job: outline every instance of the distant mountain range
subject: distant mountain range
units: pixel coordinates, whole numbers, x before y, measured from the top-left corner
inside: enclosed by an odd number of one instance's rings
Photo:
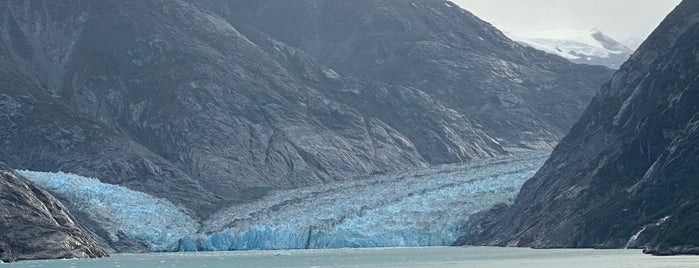
[[[565,29],[563,30],[533,31],[531,32],[507,32],[506,35],[514,40],[531,46],[549,53],[558,55],[576,63],[598,65],[603,65],[617,70],[633,53],[632,49],[608,36],[598,29],[584,30],[575,30]]]

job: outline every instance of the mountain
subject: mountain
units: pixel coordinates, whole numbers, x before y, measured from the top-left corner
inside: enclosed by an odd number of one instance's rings
[[[606,66],[613,69],[617,69],[630,57],[634,50],[606,35],[598,29],[584,30],[571,30],[556,30],[524,32],[508,32],[506,35],[514,40],[531,46],[549,53],[558,55],[576,63]]]
[[[653,254],[697,254],[699,207],[699,185],[696,180],[699,142],[699,93],[699,62],[696,49],[699,45],[699,1],[683,1],[664,21],[602,89],[581,118],[553,152],[549,160],[533,178],[524,185],[514,204],[480,215],[459,242],[478,245],[549,247],[567,247],[642,248]]]
[[[513,42],[492,26],[450,2],[441,0],[419,1],[390,0],[386,1],[364,0],[354,1],[308,0],[274,1],[208,0],[212,8],[235,25],[249,26],[293,47],[298,47],[317,62],[340,73],[352,76],[362,81],[374,81],[415,89],[463,116],[506,147],[521,147],[550,148],[556,144],[579,116],[593,94],[590,88],[599,85],[609,78],[610,72],[606,68],[576,65]]]
[[[66,170],[90,176],[100,176],[110,183],[121,184],[143,191],[150,191],[161,197],[165,195],[188,204],[193,208],[209,206],[215,196],[205,190],[194,180],[171,163],[129,138],[96,119],[79,111],[76,107],[64,102],[43,89],[11,63],[4,46],[0,44],[0,133],[0,142],[3,146],[2,160],[15,168],[22,168],[36,170]],[[154,190],[165,184],[172,188]]]
[[[5,144],[13,144],[13,154],[2,159],[15,168],[48,171],[62,170],[100,178],[161,197],[167,197],[196,211],[209,211],[218,204],[258,198],[270,189],[290,188],[355,177],[361,175],[493,156],[504,152],[501,146],[462,115],[414,88],[376,83],[364,84],[316,64],[302,52],[247,27],[236,28],[198,3],[147,1],[88,1],[60,2],[36,1],[4,2],[2,51],[10,69],[15,68],[22,77],[21,82],[41,90],[29,94],[28,100],[45,94],[47,104],[66,106],[66,118],[21,124],[26,117],[11,118],[8,125],[15,124],[28,134],[12,132],[2,136]],[[18,89],[11,85],[3,88],[4,95],[13,96]],[[57,111],[48,108],[36,116],[46,118]],[[88,131],[94,126],[109,134]],[[88,123],[75,126],[69,120]],[[33,132],[32,128],[45,128],[42,132]],[[7,107],[17,107],[14,100]],[[103,135],[112,138],[104,142]]]
[[[103,257],[108,255],[105,249],[97,243],[95,239],[79,225],[75,221],[63,204],[46,191],[39,188],[21,176],[3,166],[0,166],[0,230],[0,261],[5,262],[30,259],[48,259],[86,257]]]
[[[644,40],[642,38],[638,37],[629,37],[622,40],[621,41],[623,44],[635,51],[642,44]]]
[[[447,1],[326,1],[320,0],[276,1],[185,1],[133,0],[69,1],[27,0],[0,2],[0,57],[2,126],[0,140],[8,152],[0,158],[13,168],[40,171],[63,171],[96,178],[172,201],[202,218],[229,204],[261,198],[270,190],[299,187],[436,164],[457,163],[504,154],[504,147],[551,148],[579,116],[594,92],[612,73],[607,68],[578,65],[512,42],[498,30]]]

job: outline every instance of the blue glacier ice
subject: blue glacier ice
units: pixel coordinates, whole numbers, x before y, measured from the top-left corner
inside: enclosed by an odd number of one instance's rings
[[[465,165],[447,165],[387,175],[373,176],[365,179],[335,183],[293,190],[275,192],[261,200],[224,209],[204,222],[199,235],[199,250],[297,249],[310,248],[383,247],[416,246],[439,246],[450,245],[464,232],[470,215],[491,208],[494,204],[511,202],[525,181],[535,174],[546,159],[547,152],[522,151],[510,156],[484,160],[477,160]]]
[[[96,222],[116,241],[118,232],[149,246],[153,251],[211,251],[265,249],[341,248],[368,247],[435,246],[450,245],[467,228],[470,215],[491,208],[494,204],[511,202],[521,187],[543,164],[549,152],[529,151],[518,151],[509,156],[473,161],[467,164],[446,165],[384,175],[377,175],[355,180],[273,192],[261,199],[228,207],[199,222],[168,201],[123,187],[102,183],[98,180],[70,174],[23,171],[18,172],[64,199]]]
[[[26,177],[33,182],[57,195],[85,214],[107,231],[112,241],[118,241],[118,232],[147,246],[154,251],[170,251],[176,248],[182,238],[195,236],[199,227],[198,222],[193,219],[169,201],[157,198],[144,193],[131,190],[125,187],[103,183],[96,179],[83,177],[71,174],[24,171],[17,172]],[[189,241],[185,239],[183,244]]]

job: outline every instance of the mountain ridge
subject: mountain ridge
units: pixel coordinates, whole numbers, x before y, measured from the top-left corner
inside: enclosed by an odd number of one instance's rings
[[[696,172],[697,113],[699,66],[695,52],[699,33],[699,4],[695,1],[683,1],[665,20],[601,90],[583,116],[555,150],[545,165],[523,188],[513,205],[482,214],[456,244],[465,244],[543,247],[564,247],[643,248],[648,254],[694,254],[698,252],[695,244],[696,194],[699,190],[694,179]]]
[[[31,98],[41,95],[47,105],[59,103],[67,108],[65,116],[53,122],[20,121],[25,117],[9,119],[8,125],[25,122],[44,131],[3,135],[5,144],[15,144],[12,154],[2,159],[14,168],[41,171],[67,171],[129,187],[167,199],[206,216],[227,203],[257,199],[271,189],[284,189],[436,164],[457,163],[506,153],[502,145],[548,149],[557,142],[591,96],[593,89],[609,75],[608,69],[575,65],[513,43],[496,29],[467,12],[438,0],[420,3],[362,1],[352,2],[303,1],[309,9],[297,9],[301,17],[320,5],[338,12],[346,10],[365,15],[364,24],[356,33],[382,31],[383,44],[355,40],[365,45],[356,53],[385,53],[376,61],[351,61],[362,58],[352,53],[344,55],[349,67],[323,65],[329,60],[319,57],[306,46],[297,46],[252,24],[240,23],[242,16],[228,17],[225,9],[246,10],[261,3],[229,1],[68,1],[27,0],[20,2],[4,2],[0,17],[3,28],[0,45],[6,69],[12,70],[31,92],[22,94]],[[412,77],[409,83],[361,72],[365,62],[377,73]],[[99,128],[111,138],[106,145],[89,139],[91,127]],[[415,62],[404,69],[390,54],[409,52]],[[78,119],[89,123],[66,130],[60,126]],[[337,18],[337,27],[354,28],[354,21]],[[453,14],[468,27],[448,22],[445,14]],[[274,11],[291,3],[265,2]],[[39,143],[15,142],[28,134]],[[329,35],[328,47],[335,47],[338,43]],[[37,151],[35,146],[47,146],[46,153]],[[439,36],[423,29],[440,30]],[[5,96],[13,85],[2,88]],[[442,44],[436,53],[430,47]],[[460,83],[477,86],[465,88]]]
[[[594,80],[603,82],[607,77],[601,74],[608,71],[601,67],[582,67],[513,42],[493,26],[448,1],[434,0],[416,3],[403,1],[356,1],[351,3],[342,1],[298,0],[281,3],[273,1],[259,1],[252,3],[235,0],[207,0],[211,8],[236,25],[247,25],[306,52],[314,60],[339,72],[364,80],[371,80],[394,85],[413,87],[444,103],[448,107],[462,113],[505,147],[552,148],[579,115],[570,111],[582,110],[587,103],[588,93],[584,88]],[[584,73],[590,80],[573,77],[571,73]],[[557,105],[552,99],[566,103]],[[411,16],[394,16],[407,13]]]

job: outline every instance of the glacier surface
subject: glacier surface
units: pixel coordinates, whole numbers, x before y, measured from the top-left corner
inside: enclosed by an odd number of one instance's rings
[[[519,32],[506,32],[507,36],[515,41],[525,43],[537,49],[569,59],[573,60],[588,57],[608,58],[613,55],[628,54],[634,52],[629,48],[605,35],[599,29],[582,30],[560,29],[558,30]]]
[[[73,207],[86,215],[108,233],[112,241],[119,241],[118,232],[147,246],[154,251],[171,251],[176,249],[183,237],[194,236],[199,228],[199,223],[189,216],[169,201],[157,198],[141,192],[131,190],[125,187],[103,183],[96,179],[61,172],[57,173],[37,172],[19,170],[18,173],[70,203]]]
[[[574,63],[606,66],[613,69],[618,69],[632,54],[634,50],[606,35],[596,28],[589,30],[559,30],[537,31],[524,32],[520,31],[512,32],[506,32],[506,35],[513,40],[531,47],[553,54],[563,57]]]
[[[549,152],[519,151],[510,156],[474,161],[467,164],[446,165],[384,175],[376,175],[361,179],[290,190],[276,191],[259,200],[235,205],[222,210],[200,223],[168,201],[123,187],[102,183],[98,180],[70,174],[23,171],[19,173],[69,202],[108,232],[112,240],[118,239],[117,234],[121,233],[148,246],[155,251],[209,251],[267,249],[341,248],[371,247],[434,246],[450,245],[466,229],[470,215],[490,208],[497,203],[511,202],[521,187],[543,164]]]
[[[497,203],[511,202],[523,184],[542,166],[549,153],[525,151],[506,157],[474,161],[468,164],[447,165],[393,174],[373,176],[362,180],[335,183],[301,189],[275,192],[258,201],[237,205],[221,211],[204,222],[198,238],[198,250],[300,249],[311,248],[432,246],[450,245],[464,232],[470,215],[490,208]]]

